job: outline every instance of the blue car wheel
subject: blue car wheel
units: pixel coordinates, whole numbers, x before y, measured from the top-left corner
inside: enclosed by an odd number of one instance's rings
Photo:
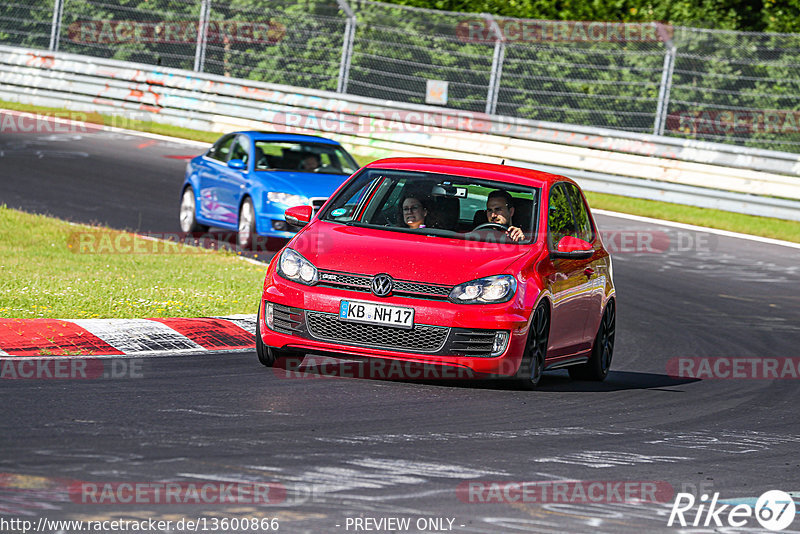
[[[196,216],[196,203],[193,189],[190,187],[185,187],[181,200],[180,212],[180,226],[182,231],[187,233],[196,232],[206,232],[209,227],[198,223]]]
[[[252,201],[248,198],[243,203],[240,209],[238,224],[238,244],[241,249],[250,250],[253,246],[256,233],[256,219]]]

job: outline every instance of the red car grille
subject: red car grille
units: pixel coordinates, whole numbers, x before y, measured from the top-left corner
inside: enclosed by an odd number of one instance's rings
[[[451,351],[462,355],[476,357],[485,357],[490,356],[493,348],[496,331],[491,330],[453,329],[453,333],[449,345]]]
[[[337,315],[318,312],[306,312],[307,325],[310,334],[319,340],[338,342],[391,349],[405,350],[417,352],[436,352],[442,347],[450,329],[446,327],[440,327],[421,325],[415,325],[413,329],[408,330],[376,325],[350,323],[339,321]]]
[[[489,330],[456,328],[418,324],[409,330],[377,325],[353,323],[340,321],[337,314],[305,310],[298,308],[273,304],[273,329],[278,332],[305,338],[343,344],[409,352],[486,358],[491,356],[496,330]]]
[[[320,270],[319,275],[319,285],[323,286],[340,288],[353,291],[370,292],[371,288],[372,276],[366,275],[342,272]],[[437,300],[446,300],[453,287],[448,286],[403,280],[394,280],[393,295],[432,299]]]
[[[303,310],[280,305],[274,305],[273,312],[274,320],[273,324],[276,331],[287,334],[300,332],[303,322]]]

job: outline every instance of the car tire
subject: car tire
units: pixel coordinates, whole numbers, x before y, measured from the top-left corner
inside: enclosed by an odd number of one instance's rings
[[[578,380],[603,381],[607,377],[613,356],[615,329],[615,300],[610,300],[606,306],[593,345],[591,355],[587,363],[581,365],[568,367],[570,378]]]
[[[208,231],[209,227],[198,223],[196,216],[196,204],[194,192],[191,186],[185,188],[182,195],[179,216],[179,220],[181,231],[186,233],[203,232]]]
[[[256,237],[256,218],[255,213],[251,199],[247,198],[242,204],[239,212],[238,225],[237,243],[240,249],[245,250],[252,250]]]
[[[539,305],[534,312],[531,321],[528,338],[524,351],[522,360],[515,376],[516,381],[521,390],[532,390],[537,387],[543,374],[549,337],[549,308],[545,302]]]

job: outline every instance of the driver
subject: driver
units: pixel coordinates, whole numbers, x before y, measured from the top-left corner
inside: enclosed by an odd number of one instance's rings
[[[313,153],[308,153],[302,158],[301,163],[301,170],[308,171],[313,171],[320,167],[321,162],[319,156]]]
[[[502,190],[495,190],[488,194],[486,212],[488,222],[508,227],[505,234],[513,241],[521,241],[524,237],[523,231],[518,227],[513,226],[512,219],[514,213],[513,200],[512,196],[506,191]]]

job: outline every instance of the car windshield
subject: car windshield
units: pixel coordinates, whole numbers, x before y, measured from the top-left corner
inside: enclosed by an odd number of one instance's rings
[[[255,144],[255,171],[289,171],[312,172],[331,174],[349,175],[355,172],[359,167],[350,155],[339,146],[321,143],[269,141],[257,140]]]
[[[350,181],[329,203],[320,218],[325,221],[403,232],[422,232],[431,236],[490,242],[512,243],[504,231],[508,223],[523,230],[524,238],[515,244],[531,243],[537,231],[539,189],[466,177],[420,172],[374,169],[364,170]],[[498,204],[497,200],[490,206],[501,211],[506,207],[504,214],[511,218],[506,224],[492,223],[487,215],[487,204],[490,197],[504,199]]]

